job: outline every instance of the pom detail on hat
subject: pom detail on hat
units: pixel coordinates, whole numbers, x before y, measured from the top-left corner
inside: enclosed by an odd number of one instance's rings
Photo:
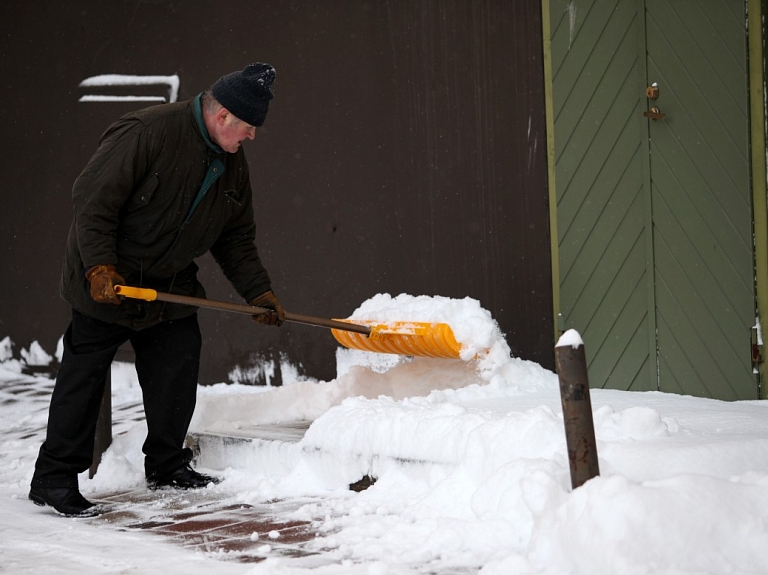
[[[274,95],[271,90],[271,86],[276,76],[276,71],[271,65],[264,63],[254,63],[247,66],[241,71],[234,72],[221,77],[211,87],[212,94],[224,107],[241,120],[251,125],[259,127],[263,125],[268,109],[269,101],[273,99]]]

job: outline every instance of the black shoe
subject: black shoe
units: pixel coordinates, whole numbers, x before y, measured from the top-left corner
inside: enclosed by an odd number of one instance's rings
[[[61,488],[57,487],[48,488],[42,487],[32,487],[29,493],[29,499],[37,505],[42,506],[48,505],[54,508],[57,513],[67,517],[93,517],[99,515],[102,511],[100,507],[92,503],[83,497],[78,489],[65,487]]]
[[[179,489],[193,489],[206,487],[210,484],[218,484],[221,480],[218,478],[202,474],[192,469],[190,465],[186,463],[170,474],[159,477],[153,474],[147,478],[147,484],[150,489],[156,489],[162,487],[171,487]]]

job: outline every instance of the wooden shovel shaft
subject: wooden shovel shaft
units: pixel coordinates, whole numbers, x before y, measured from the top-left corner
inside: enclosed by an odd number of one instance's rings
[[[149,301],[156,300],[204,308],[250,315],[256,315],[273,311],[264,308],[242,304],[238,304],[161,292],[149,289],[118,285],[113,288],[118,295]],[[286,312],[285,321],[357,333],[369,336],[372,328],[363,325]]]

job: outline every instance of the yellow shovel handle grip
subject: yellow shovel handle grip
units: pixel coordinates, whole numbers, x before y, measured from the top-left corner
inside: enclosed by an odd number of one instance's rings
[[[147,301],[155,301],[157,298],[157,291],[152,289],[119,285],[115,285],[114,290],[117,295],[122,295],[134,299],[139,299]]]

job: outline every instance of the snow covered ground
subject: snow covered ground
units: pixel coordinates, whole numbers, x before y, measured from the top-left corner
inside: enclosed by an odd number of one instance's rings
[[[213,497],[254,504],[276,499],[309,498],[293,512],[295,518],[314,521],[318,537],[307,545],[323,551],[324,563],[311,566],[289,557],[271,556],[267,545],[263,563],[245,564],[172,546],[159,538],[54,515],[25,500],[37,450],[43,438],[50,379],[22,374],[23,367],[50,362],[47,352],[34,345],[13,357],[8,338],[0,344],[0,571],[11,573],[182,573],[315,574],[478,573],[485,575],[536,574],[768,574],[768,401],[723,402],[668,394],[591,390],[601,475],[571,492],[557,376],[535,364],[509,357],[509,350],[490,315],[473,300],[380,295],[364,303],[354,315],[381,320],[448,321],[467,350],[465,361],[402,358],[339,350],[337,379],[326,382],[296,380],[276,389],[222,384],[200,388],[193,432],[244,435],[256,425],[312,420],[302,441],[265,447],[251,457],[236,457],[215,472],[225,480],[209,489]],[[143,486],[141,453],[144,425],[135,416],[115,423],[116,437],[95,478],[80,477],[85,496]],[[114,364],[113,405],[140,415],[140,393],[131,364]],[[350,492],[347,486],[365,475],[378,479],[365,492]],[[19,382],[27,382],[29,392],[20,391]]]

